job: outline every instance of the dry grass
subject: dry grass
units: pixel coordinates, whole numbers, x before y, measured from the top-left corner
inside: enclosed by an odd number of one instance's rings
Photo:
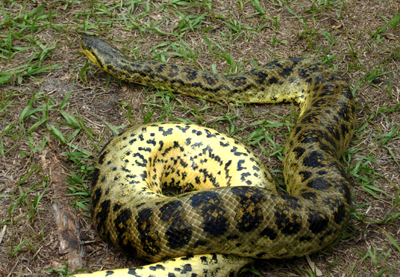
[[[109,138],[120,129],[147,121],[181,120],[209,126],[230,134],[253,146],[254,151],[269,165],[278,181],[282,181],[280,159],[284,142],[293,124],[293,108],[289,105],[250,105],[236,106],[225,103],[210,103],[184,96],[119,82],[93,66],[80,54],[79,43],[81,35],[100,36],[137,58],[172,62],[222,73],[230,73],[247,70],[275,59],[291,57],[301,57],[322,61],[342,74],[350,83],[357,105],[357,131],[343,161],[353,181],[354,210],[340,241],[331,248],[310,257],[325,276],[400,276],[400,210],[400,130],[400,80],[399,76],[400,48],[400,4],[394,0],[372,1],[335,0],[292,1],[288,0],[164,1],[55,1],[3,1],[0,5],[0,276],[63,276],[68,274],[65,255],[59,249],[53,206],[55,202],[51,158],[60,151],[59,158],[65,161],[68,181],[65,197],[76,211],[81,228],[80,237],[85,244],[84,267],[94,270],[135,266],[143,263],[121,254],[114,248],[98,240],[89,217],[88,190],[94,157]],[[259,276],[316,276],[305,258],[283,261],[259,261],[254,264]]]

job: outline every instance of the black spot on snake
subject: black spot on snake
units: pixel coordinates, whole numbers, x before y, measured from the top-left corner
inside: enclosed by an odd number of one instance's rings
[[[202,77],[206,82],[208,85],[212,86],[216,84],[217,83],[217,79],[215,75],[207,73],[204,73],[203,72]]]
[[[324,155],[316,151],[312,151],[309,156],[304,158],[303,161],[303,165],[310,168],[310,167],[313,168],[323,167],[327,166],[323,163],[325,160]]]
[[[160,239],[158,235],[158,231],[154,230],[151,224],[151,218],[153,215],[153,211],[148,208],[143,208],[138,214],[136,220],[138,226],[138,230],[143,247],[143,251],[150,255],[156,255],[160,250]]]
[[[298,173],[302,176],[302,180],[303,182],[309,179],[313,174],[312,172],[308,171],[301,171]]]
[[[104,163],[104,159],[107,154],[107,151],[103,151],[101,155],[99,157],[98,162],[99,164],[103,164]]]
[[[179,74],[179,70],[177,66],[173,65],[170,64],[170,68],[168,76],[171,78],[175,77]]]
[[[314,204],[317,203],[317,199],[318,199],[316,194],[312,192],[304,192],[300,194],[304,199],[312,201]]]
[[[289,209],[285,208],[281,209],[282,208],[276,208],[275,217],[275,223],[280,231],[284,234],[289,235],[297,234],[301,229],[301,217],[295,212]]]
[[[322,191],[323,191],[327,190],[332,187],[332,184],[330,183],[326,180],[322,178],[317,178],[317,179],[309,181],[307,184],[307,187]]]
[[[225,217],[226,211],[222,208],[220,196],[214,192],[210,192],[206,191],[195,195],[190,198],[191,204],[194,208],[201,210],[201,214],[203,214],[202,226],[204,226],[203,229],[209,236],[219,236],[225,234],[229,226],[229,220]]]
[[[262,237],[266,237],[265,236],[269,238],[270,240],[274,240],[278,235],[272,228],[266,227],[260,232],[260,236]]]
[[[96,184],[99,178],[99,172],[100,172],[98,168],[95,168],[93,172],[91,184],[91,187],[95,187]]]
[[[314,234],[317,234],[321,232],[327,228],[329,221],[329,219],[326,214],[321,213],[321,212],[310,209],[310,212],[308,217],[307,220],[310,225],[309,228]]]
[[[274,77],[272,77],[268,80],[268,84],[274,84],[278,83],[278,79]]]
[[[252,70],[251,72],[253,76],[253,77],[257,82],[259,84],[263,84],[265,80],[268,76],[268,74],[264,72],[255,70]]]
[[[96,214],[94,219],[97,226],[98,230],[103,230],[104,227],[107,221],[106,220],[108,216],[111,203],[111,200],[105,200],[99,204],[99,210]]]
[[[191,265],[189,264],[185,264],[181,270],[180,271],[181,274],[185,274],[189,272],[193,272],[191,271],[193,270]],[[193,273],[195,274],[192,274],[193,277],[194,277],[198,274]]]
[[[164,266],[160,264],[156,264],[155,266],[151,266],[148,268],[152,271],[161,270],[165,270],[165,267]]]
[[[295,196],[287,194],[288,193],[281,193],[279,192],[281,197],[286,200],[285,206],[286,205],[287,205],[293,210],[301,209],[302,207],[301,201]]]
[[[186,133],[186,131],[191,127],[189,126],[177,126],[179,127],[176,127],[184,133]]]
[[[335,223],[340,224],[346,217],[346,210],[344,205],[342,204],[340,204],[337,208],[334,213],[334,219]]]
[[[159,209],[162,214],[160,218],[163,222],[167,222],[171,225],[167,229],[165,233],[166,239],[167,237],[168,244],[171,249],[178,249],[186,245],[190,240],[192,236],[192,232],[191,228],[188,224],[187,220],[187,216],[184,209],[182,207],[182,202],[175,200],[165,204]]]
[[[301,147],[297,147],[293,149],[293,151],[296,155],[296,159],[298,159],[302,156],[305,151],[305,149]]]
[[[187,67],[186,66],[183,70],[183,72],[188,80],[191,81],[195,80],[196,79],[198,74],[197,75],[197,71]]]
[[[247,169],[248,168],[241,166],[246,163],[245,162],[244,160],[243,160],[239,160],[237,164],[237,171],[239,171]]]
[[[257,228],[260,224],[264,218],[260,204],[266,198],[261,191],[252,187],[232,187],[231,191],[236,198],[240,205],[235,210],[236,214],[235,219],[237,222],[237,227],[240,232],[249,232]]]

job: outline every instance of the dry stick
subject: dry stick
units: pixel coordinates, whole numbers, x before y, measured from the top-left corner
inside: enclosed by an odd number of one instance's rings
[[[50,142],[49,144],[56,154],[52,156],[50,165],[51,169],[52,182],[52,186],[54,193],[54,201],[53,208],[55,212],[55,220],[58,228],[59,248],[59,254],[66,255],[68,261],[70,272],[82,268],[82,252],[81,243],[79,237],[79,222],[74,212],[71,208],[65,196],[68,183],[65,177],[67,174],[64,168],[66,168],[61,159],[59,154],[60,152],[57,146]]]

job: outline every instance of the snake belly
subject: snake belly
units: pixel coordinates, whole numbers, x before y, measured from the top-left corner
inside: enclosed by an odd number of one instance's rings
[[[83,37],[81,47],[86,56],[99,67],[115,77],[125,81],[161,88],[212,101],[222,100],[238,103],[262,103],[295,102],[300,106],[299,117],[285,144],[283,160],[283,172],[287,193],[277,190],[270,174],[250,149],[236,140],[209,128],[191,124],[163,122],[133,127],[113,138],[102,150],[96,163],[92,181],[92,203],[94,224],[100,236],[125,252],[152,262],[150,266],[98,272],[97,276],[235,276],[240,269],[254,259],[287,258],[303,256],[318,251],[332,243],[338,237],[348,216],[351,203],[350,181],[339,159],[347,148],[353,135],[355,120],[355,106],[347,83],[325,66],[316,62],[300,59],[290,59],[272,62],[247,72],[233,75],[217,75],[174,64],[134,60],[101,40]],[[168,188],[180,188],[191,186],[193,191],[174,196],[163,196],[162,191]]]

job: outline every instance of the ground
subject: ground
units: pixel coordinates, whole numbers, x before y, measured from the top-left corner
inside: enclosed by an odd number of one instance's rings
[[[348,81],[356,102],[357,124],[354,137],[342,160],[352,181],[353,209],[347,226],[336,244],[307,258],[258,261],[245,276],[367,276],[400,276],[400,207],[400,81],[399,74],[400,52],[400,2],[396,0],[321,0],[299,1],[284,0],[166,1],[84,1],[33,1],[4,1],[0,3],[0,267],[0,276],[64,276],[73,273],[66,254],[61,247],[57,217],[60,207],[71,213],[73,226],[81,226],[77,234],[83,249],[82,268],[93,270],[132,267],[147,263],[123,254],[98,238],[90,219],[90,180],[95,158],[108,139],[126,127],[153,121],[185,121],[211,127],[235,137],[251,147],[269,167],[278,183],[282,183],[282,152],[285,140],[295,123],[297,106],[289,104],[263,105],[235,105],[223,102],[213,103],[169,92],[121,82],[112,78],[89,62],[80,50],[79,43],[83,35],[102,38],[137,59],[166,61],[224,74],[246,71],[273,60],[292,57],[301,57],[325,63]]]

